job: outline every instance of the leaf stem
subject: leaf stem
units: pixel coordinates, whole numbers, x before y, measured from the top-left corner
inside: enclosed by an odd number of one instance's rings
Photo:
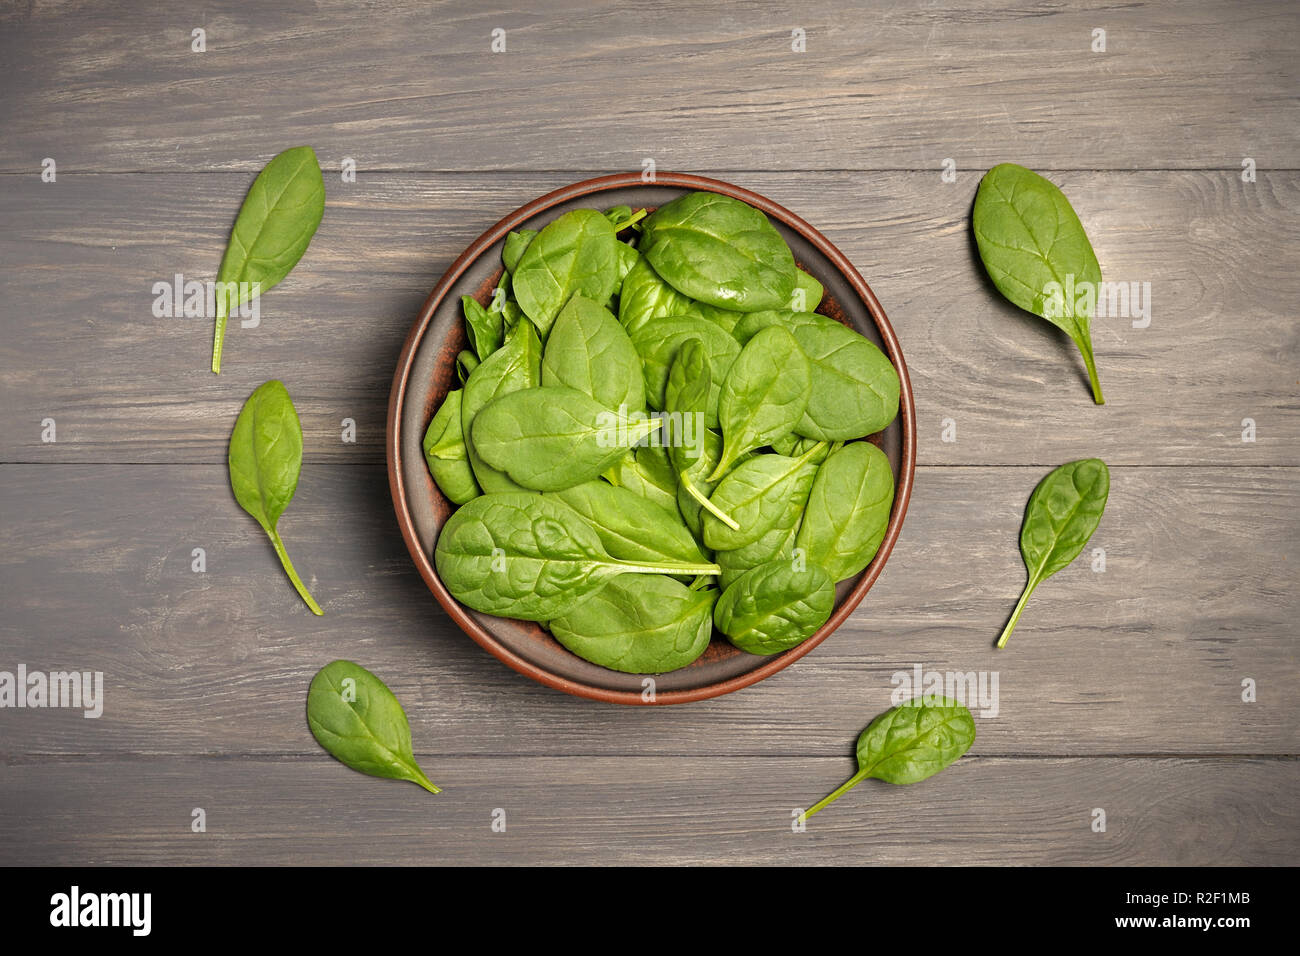
[[[1086,338],[1079,343],[1080,350],[1083,356],[1088,373],[1091,387],[1095,403],[1099,405],[1105,404],[1097,371],[1095,365],[1092,346],[1090,339]]]
[[[736,521],[712,503],[694,484],[690,479],[686,471],[682,471],[679,475],[679,480],[688,493],[699,502],[704,509],[733,530],[738,531],[740,526]]]
[[[643,208],[632,214],[629,219],[615,226],[615,230],[616,234],[631,226],[644,218],[647,214],[647,209]]]
[[[636,573],[658,573],[674,575],[720,575],[721,567],[716,564],[645,564],[626,562],[618,562],[619,567],[626,571]]]
[[[213,373],[220,374],[220,368],[224,337],[226,329],[228,314],[228,309],[224,307],[225,299],[223,295],[218,295],[217,300],[216,316],[211,367]]]
[[[805,820],[832,803],[867,777],[868,770],[860,770],[842,785],[805,812],[804,816]]]
[[[1022,611],[1031,595],[1039,582],[1036,578],[1031,578],[1027,584],[1015,608],[1011,617],[996,644],[999,649],[1004,648],[1019,619]]]
[[[323,617],[323,611],[304,586],[289,557],[277,530],[273,528],[268,531],[276,552],[280,559],[283,567],[297,592],[315,615]]]

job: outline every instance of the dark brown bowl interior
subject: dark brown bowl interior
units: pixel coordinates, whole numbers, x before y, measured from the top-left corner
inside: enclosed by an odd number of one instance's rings
[[[874,294],[849,261],[816,230],[772,200],[724,182],[685,174],[659,173],[653,183],[643,182],[637,172],[591,179],[556,190],[511,213],[473,242],[435,286],[407,338],[399,360],[390,397],[386,445],[391,492],[403,537],[424,581],[455,622],[480,645],[513,668],[549,686],[583,697],[628,704],[689,702],[725,694],[762,680],[811,651],[847,618],[876,580],[899,534],[911,492],[915,461],[915,416],[908,372],[895,335]],[[521,227],[537,229],[571,208],[624,206],[654,208],[691,190],[713,191],[739,199],[766,212],[787,240],[800,266],[820,280],[827,292],[818,310],[858,330],[884,350],[899,372],[901,381],[900,416],[872,440],[886,452],[896,477],[896,495],[889,523],[877,556],[862,574],[837,586],[837,607],[828,622],[814,635],[794,649],[772,657],[750,656],[717,636],[703,656],[687,668],[654,677],[653,694],[646,693],[645,676],[613,672],[575,656],[534,623],[483,615],[459,604],[439,580],[431,556],[442,523],[453,509],[434,484],[423,460],[422,437],[434,411],[455,382],[455,355],[466,346],[459,296],[469,294],[486,303],[501,271],[500,254],[506,233]]]

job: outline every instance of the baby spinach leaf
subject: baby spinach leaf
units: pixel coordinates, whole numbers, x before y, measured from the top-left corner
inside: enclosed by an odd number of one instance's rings
[[[796,539],[806,499],[806,493],[803,499],[791,499],[787,504],[785,512],[773,527],[755,541],[736,549],[716,551],[714,559],[721,569],[717,584],[725,590],[747,571],[759,565],[779,559],[788,562],[793,559]]]
[[[473,447],[486,464],[501,471],[523,487],[540,491],[557,491],[596,478],[629,452],[630,448],[660,427],[657,418],[625,418],[613,413],[582,392],[566,386],[547,386],[512,392],[496,397],[477,414],[471,430]]]
[[[873,720],[861,734],[857,743],[858,771],[841,786],[806,812],[805,819],[814,815],[865,779],[873,778],[900,785],[919,782],[943,770],[968,751],[976,736],[974,720],[966,707],[951,698],[939,698],[930,704],[918,698],[888,710]]]
[[[472,296],[464,295],[461,299],[470,347],[480,360],[487,358],[500,347],[503,336],[503,321],[500,313],[487,311]]]
[[[668,455],[669,449],[661,445],[649,444],[636,448],[634,452],[620,459],[602,475],[606,480],[644,499],[665,510],[674,517],[678,517],[678,507],[676,502],[678,479]]]
[[[312,734],[325,750],[352,769],[377,777],[410,781],[435,794],[441,792],[421,770],[413,755],[409,723],[399,702],[386,685],[371,672],[351,661],[337,660],[323,667],[311,681],[307,704],[307,719]]]
[[[760,331],[773,326],[787,327],[810,362],[812,385],[807,410],[794,430],[799,435],[827,441],[859,439],[880,431],[896,417],[899,402],[900,382],[897,372],[881,350],[856,331],[822,315],[781,310],[769,310],[746,314],[735,329],[735,338],[746,344]]]
[[[624,574],[612,580],[588,600],[550,622],[553,634],[561,644],[581,658],[613,670],[631,673],[661,673],[687,666],[707,650],[712,632],[712,612],[716,590],[693,590],[663,575]]]
[[[834,607],[835,589],[827,573],[817,565],[798,567],[791,561],[778,559],[752,568],[741,575],[722,592],[714,611],[716,627],[736,646],[750,654],[768,655],[789,650],[813,634],[829,619]]]
[[[526,620],[549,621],[574,610],[598,591],[610,578],[622,574],[717,575],[718,565],[706,562],[632,562],[615,559],[605,549],[597,533],[580,514],[555,496],[520,493],[483,494],[458,508],[444,524],[435,547],[435,562],[439,577],[458,601],[479,612]]]
[[[808,360],[790,332],[780,327],[770,327],[759,332],[745,345],[727,373],[719,398],[718,417],[723,433],[724,447],[721,459],[710,476],[711,481],[721,478],[739,456],[785,435],[802,419],[808,404],[812,386]]]
[[[504,394],[537,386],[540,380],[541,348],[535,328],[529,321],[516,326],[503,346],[474,369],[466,381],[462,399],[462,433],[466,441],[467,454],[478,483],[484,492],[495,492],[524,490],[502,471],[487,464],[479,455],[472,439],[472,424],[478,413],[494,399]]]
[[[228,450],[228,466],[232,490],[240,506],[257,520],[268,535],[287,575],[297,592],[313,613],[319,616],[324,613],[302,583],[289,557],[277,529],[278,520],[294,496],[300,474],[302,454],[302,432],[298,416],[285,386],[279,380],[270,380],[257,388],[243,406],[233,430]]]
[[[433,478],[444,495],[455,504],[461,504],[481,493],[473,474],[461,429],[461,405],[462,391],[458,389],[449,392],[431,421],[422,443],[426,463]]]
[[[542,363],[541,382],[543,386],[565,385],[583,392],[605,408],[616,410],[623,406],[629,411],[639,411],[645,407],[644,383],[639,356],[623,328],[609,311],[590,299],[575,294],[557,317],[545,347]]]
[[[811,389],[807,408],[794,430],[802,436],[829,441],[857,439],[882,431],[897,415],[901,382],[896,370],[881,350],[860,334],[828,318],[814,323],[803,324],[793,330],[793,336],[810,362]]]
[[[711,508],[703,517],[703,538],[707,547],[717,550],[733,550],[754,542],[769,530],[785,515],[787,503],[792,497],[806,499],[818,469],[811,460],[824,449],[815,446],[798,459],[774,454],[759,454],[738,465],[720,481],[710,498]],[[736,527],[718,519],[719,514],[728,515]]]
[[[997,644],[1000,649],[1005,646],[1030,596],[1040,583],[1069,565],[1081,552],[1098,526],[1108,499],[1110,471],[1102,460],[1093,458],[1070,462],[1052,470],[1036,487],[1029,500],[1021,530],[1020,549],[1029,574],[1028,582]]]
[[[894,495],[894,478],[888,459],[880,449],[866,442],[855,442],[846,445],[828,456],[819,468],[811,489],[796,544],[805,551],[807,562],[821,565],[835,582],[854,576],[864,569],[876,554],[888,523]]]
[[[687,314],[695,301],[678,292],[660,278],[644,257],[638,254],[638,258],[624,278],[619,295],[619,320],[629,335],[653,318]]]
[[[512,274],[516,271],[519,262],[524,252],[538,233],[531,229],[521,229],[510,232],[507,236],[503,245],[502,260],[506,272]]]
[[[472,352],[468,350],[463,350],[457,354],[456,361],[456,369],[458,379],[463,386],[466,382],[470,374],[480,363],[476,355]]]
[[[670,366],[682,344],[689,338],[699,339],[710,369],[711,385],[708,407],[717,410],[721,385],[740,351],[740,346],[733,337],[719,327],[690,316],[668,316],[651,318],[628,334],[642,360],[647,402],[653,409],[665,408],[667,380]],[[716,415],[709,422],[711,428],[716,423]]]
[[[795,288],[791,296],[791,302],[784,307],[800,313],[814,313],[824,296],[824,287],[816,278],[799,268],[795,275]]]
[[[786,307],[796,284],[794,257],[778,231],[761,211],[730,197],[704,192],[689,193],[663,206],[644,221],[639,249],[660,277],[682,293],[707,304],[740,312]]]
[[[586,519],[609,554],[619,560],[643,562],[685,561],[691,563],[703,563],[707,560],[689,530],[675,513],[671,514],[665,509],[632,491],[595,479],[552,494],[575,510]]]
[[[322,219],[325,199],[323,180],[316,155],[309,145],[285,150],[272,159],[254,180],[237,216],[217,277],[217,283],[248,284],[233,297],[218,293],[216,297],[216,318],[211,369],[219,374],[228,313],[255,295],[266,292],[287,276],[305,252]]]
[[[711,371],[703,342],[697,337],[692,336],[682,342],[670,365],[665,387],[663,410],[683,416],[690,415],[702,415],[707,423],[710,398],[713,393]],[[713,409],[713,425],[717,423],[716,402]],[[680,443],[674,447],[686,448]]]
[[[618,256],[614,231],[608,220],[596,210],[578,209],[564,214],[543,228],[522,253],[512,276],[512,289],[517,302],[545,340],[556,317],[574,294],[580,294],[599,303],[606,302],[615,289],[618,277]]]
[[[1034,172],[1016,164],[1006,163],[994,167],[982,178],[973,209],[972,222],[980,256],[996,288],[1015,305],[1049,321],[1066,332],[1077,345],[1084,360],[1096,404],[1104,403],[1093,355],[1090,328],[1095,296],[1102,279],[1098,261],[1075,211],[1057,186]],[[1086,292],[1071,302],[1075,290],[1091,290],[1091,297]]]

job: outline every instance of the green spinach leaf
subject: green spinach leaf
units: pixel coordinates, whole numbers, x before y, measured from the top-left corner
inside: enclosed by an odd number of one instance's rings
[[[790,332],[780,327],[770,327],[759,332],[745,345],[727,373],[719,398],[718,417],[723,433],[724,447],[721,459],[710,476],[710,480],[720,479],[740,455],[764,445],[787,434],[804,416],[812,389],[811,370],[806,357]]]
[[[502,471],[487,464],[478,453],[472,439],[472,422],[484,407],[501,395],[538,386],[540,380],[541,348],[535,328],[529,321],[516,326],[503,346],[474,369],[466,380],[462,400],[462,433],[466,441],[467,454],[480,488],[486,493],[524,490]]]
[[[223,345],[229,310],[238,307],[254,295],[266,292],[287,276],[305,252],[322,219],[325,196],[322,174],[314,151],[309,145],[287,149],[273,158],[254,180],[237,217],[217,276],[216,319],[211,367],[214,373],[220,373]],[[246,284],[233,297],[222,293],[226,283]]]
[[[304,586],[289,558],[277,529],[278,521],[295,494],[300,474],[302,455],[302,435],[300,422],[288,392],[281,381],[270,380],[257,388],[246,402],[237,419],[229,444],[228,465],[232,490],[240,506],[255,518],[268,535],[287,575],[297,592],[314,614],[322,616],[323,612]]]
[[[455,504],[462,504],[481,493],[473,474],[461,429],[461,405],[462,391],[458,389],[449,392],[431,421],[422,443],[426,463],[435,482],[446,497]]]
[[[817,565],[796,566],[793,561],[775,560],[752,568],[741,575],[722,592],[714,611],[716,627],[736,646],[750,654],[769,655],[789,650],[813,634],[829,619],[834,607],[835,589],[827,573]]]
[[[1029,574],[1028,582],[997,644],[1000,649],[1005,646],[1030,596],[1041,582],[1066,567],[1080,554],[1099,524],[1108,498],[1110,472],[1103,461],[1094,458],[1070,462],[1052,470],[1036,487],[1029,500],[1021,530],[1020,549]]]
[[[574,294],[580,294],[601,304],[610,298],[617,284],[619,263],[614,230],[607,219],[596,210],[578,209],[564,214],[543,228],[522,253],[512,276],[513,293],[522,310],[537,327],[540,337],[545,341],[556,317]]]
[[[773,454],[759,454],[738,465],[720,481],[709,500],[712,506],[703,517],[703,538],[707,547],[717,550],[734,550],[751,543],[765,534],[786,514],[787,502],[793,499],[806,499],[819,467],[812,461],[823,449],[819,445],[809,449],[800,459]],[[719,514],[731,517],[731,523],[718,519]]]
[[[500,347],[503,337],[503,321],[501,313],[487,311],[472,296],[464,295],[461,300],[470,347],[480,360],[487,358]]]
[[[855,442],[846,445],[828,456],[819,468],[811,489],[796,544],[804,550],[808,563],[821,565],[836,583],[862,572],[876,554],[888,523],[894,495],[894,480],[888,459],[880,449],[866,442]]]
[[[624,329],[609,311],[590,299],[575,295],[558,315],[546,344],[542,361],[541,382],[543,386],[565,385],[583,392],[605,408],[617,410],[622,406],[630,412],[643,410],[645,403],[644,381],[639,357]]]
[[[702,655],[709,645],[712,632],[712,612],[716,589],[694,590],[663,575],[624,574],[612,580],[588,600],[550,622],[553,634],[561,644],[581,658],[613,670],[631,673],[660,673],[685,667]]]
[[[658,419],[618,416],[580,391],[564,386],[547,386],[512,392],[495,398],[477,414],[472,429],[472,445],[485,463],[503,472],[524,488],[541,491],[556,491],[597,478],[640,441],[659,429]]]
[[[613,577],[622,574],[717,575],[718,565],[705,562],[633,562],[616,560],[605,549],[598,534],[578,512],[555,496],[520,493],[501,493],[478,496],[455,511],[442,528],[433,553],[439,577],[457,600],[478,612],[543,622],[571,613]]]
[[[639,249],[660,277],[683,294],[710,305],[742,312],[786,307],[790,302],[796,283],[796,269],[791,251],[778,231],[761,211],[730,197],[704,192],[693,192],[671,201],[645,220]]]
[[[993,167],[981,180],[971,217],[979,252],[988,274],[999,291],[1014,304],[1049,321],[1066,332],[1077,345],[1084,360],[1096,405],[1105,403],[1094,360],[1090,328],[1095,299],[1102,279],[1099,264],[1078,216],[1060,189],[1042,176],[1017,164],[1006,163]]]
[[[632,491],[597,479],[551,494],[567,504],[585,518],[596,533],[606,551],[614,558],[626,561],[658,563],[673,561],[693,563],[706,563],[706,558],[689,530],[675,513],[670,514],[666,509]]]
[[[426,776],[414,758],[409,723],[400,703],[385,684],[371,672],[351,661],[337,660],[320,669],[310,684],[307,705],[307,719],[312,734],[325,750],[352,769],[373,776],[411,781],[432,793],[442,792]]]
[[[669,370],[677,352],[686,340],[695,338],[699,340],[710,368],[711,382],[707,411],[712,408],[715,412],[708,422],[710,428],[717,424],[716,414],[722,383],[740,352],[740,346],[733,337],[719,327],[692,316],[668,316],[652,318],[630,332],[630,338],[642,360],[648,405],[656,409],[664,409]]]
[[[976,736],[974,720],[966,707],[951,698],[940,698],[929,704],[922,698],[913,700],[891,709],[877,717],[860,735],[857,744],[858,771],[840,787],[806,811],[805,819],[814,815],[865,779],[874,778],[893,784],[901,785],[919,782],[945,769],[969,750]]]

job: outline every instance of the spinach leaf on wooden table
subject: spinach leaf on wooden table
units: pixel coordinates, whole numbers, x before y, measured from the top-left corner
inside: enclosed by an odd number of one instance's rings
[[[1030,596],[1040,583],[1070,564],[1081,552],[1098,526],[1108,499],[1109,471],[1104,462],[1094,458],[1067,463],[1050,472],[1036,487],[1029,500],[1021,530],[1020,549],[1029,574],[1028,582],[997,644],[1000,649],[1005,646]]]
[[[820,811],[865,779],[875,778],[891,784],[903,785],[919,782],[943,770],[968,751],[976,736],[974,720],[965,706],[949,698],[939,698],[932,703],[926,703],[924,698],[918,698],[888,710],[872,721],[859,737],[857,744],[858,771],[845,783],[805,812],[805,819]]]
[[[1068,334],[1078,347],[1084,360],[1096,404],[1105,404],[1094,360],[1090,328],[1094,306],[1085,298],[1073,303],[1065,297],[1065,290],[1091,287],[1095,298],[1102,278],[1097,258],[1075,211],[1059,188],[1039,174],[1016,164],[1006,163],[994,167],[980,180],[971,220],[981,258],[996,288],[1016,306],[1048,320]]]
[[[337,660],[320,669],[310,684],[307,705],[307,720],[313,736],[329,753],[354,770],[383,778],[408,780],[435,794],[441,792],[426,776],[414,758],[409,723],[399,701],[379,678],[361,666],[346,660]]]
[[[297,592],[313,613],[319,616],[324,613],[304,585],[290,560],[277,529],[278,521],[296,492],[302,462],[302,435],[300,422],[288,392],[281,381],[270,380],[257,388],[246,402],[238,417],[229,443],[228,466],[232,490],[240,506],[257,520],[268,535],[287,575]]]
[[[310,145],[287,149],[272,159],[254,180],[237,216],[217,277],[217,282],[256,285],[259,293],[264,293],[286,277],[305,252],[323,217],[325,194],[322,175],[316,155]],[[216,298],[216,316],[211,369],[219,374],[229,309],[238,307],[247,300],[241,291],[232,302],[220,291]]]

